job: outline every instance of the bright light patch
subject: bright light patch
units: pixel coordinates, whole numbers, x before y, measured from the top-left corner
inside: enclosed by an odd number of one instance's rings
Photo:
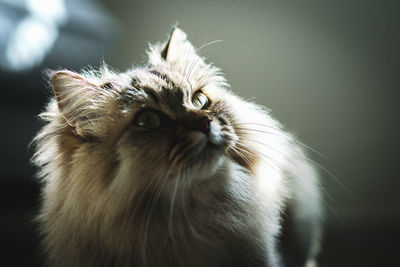
[[[21,70],[29,68],[41,62],[56,40],[58,32],[54,24],[47,24],[35,18],[29,17],[21,22],[11,37],[8,43],[5,56],[7,67],[13,70]]]
[[[67,17],[67,13],[65,7],[64,0],[27,0],[27,7],[32,14],[34,14],[44,20],[48,20],[54,23],[61,23],[66,21]]]
[[[4,62],[1,62],[6,68],[17,71],[31,68],[41,63],[54,44],[58,36],[58,25],[66,23],[68,16],[65,6],[64,0],[26,0],[26,7],[29,11],[30,15],[19,23],[9,39],[5,50],[5,54],[0,56],[4,58]]]

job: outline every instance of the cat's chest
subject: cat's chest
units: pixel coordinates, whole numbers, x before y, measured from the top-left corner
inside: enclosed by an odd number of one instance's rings
[[[266,245],[261,223],[255,219],[254,207],[246,207],[243,203],[239,204],[234,201],[222,197],[215,200],[207,205],[194,206],[177,214],[172,218],[156,218],[149,224],[148,231],[146,235],[147,250],[152,251],[147,263],[152,266],[266,266]]]

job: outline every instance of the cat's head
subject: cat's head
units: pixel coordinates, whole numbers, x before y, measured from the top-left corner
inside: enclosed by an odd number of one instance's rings
[[[185,180],[210,178],[226,160],[233,160],[248,169],[254,156],[246,151],[247,147],[240,143],[241,135],[238,125],[250,116],[253,120],[257,121],[255,107],[241,100],[230,92],[224,79],[218,69],[206,63],[179,28],[175,28],[167,41],[150,47],[148,54],[149,58],[147,66],[133,68],[123,73],[117,73],[105,67],[99,71],[87,71],[80,74],[64,70],[51,73],[51,82],[55,97],[49,108],[50,123],[42,134],[53,130],[53,137],[58,139],[59,152],[67,159],[77,165],[86,166],[88,173],[102,172],[112,177],[101,177],[98,179],[130,179],[149,183],[149,179],[160,177],[172,179],[178,175],[192,177]],[[102,165],[109,166],[106,171],[102,169]]]

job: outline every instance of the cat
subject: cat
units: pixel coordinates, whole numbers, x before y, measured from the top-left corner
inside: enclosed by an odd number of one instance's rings
[[[245,100],[234,94],[218,68],[206,63],[181,29],[176,26],[165,42],[149,46],[147,65],[119,73],[104,65],[98,70],[91,69],[78,73],[67,70],[49,71],[49,78],[54,94],[41,116],[46,123],[34,139],[36,150],[32,160],[39,168],[38,175],[42,184],[42,203],[37,219],[43,239],[43,248],[49,266],[303,266],[315,266],[321,238],[321,210],[318,176],[293,136],[285,132],[279,122],[272,117],[266,108]]]

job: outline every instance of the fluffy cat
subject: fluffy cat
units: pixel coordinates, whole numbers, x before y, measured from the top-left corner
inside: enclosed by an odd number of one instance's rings
[[[41,115],[46,124],[34,139],[37,149],[32,161],[40,168],[39,175],[43,184],[41,209],[37,218],[43,237],[43,245],[49,266],[192,266],[314,266],[320,240],[320,198],[317,175],[293,137],[282,130],[282,126],[264,108],[243,99],[231,92],[227,83],[217,68],[205,62],[190,43],[181,29],[175,28],[166,42],[150,46],[147,66],[133,68],[123,73],[117,73],[104,66],[99,71],[89,70],[80,74],[65,70],[50,72],[51,85],[55,96]]]

